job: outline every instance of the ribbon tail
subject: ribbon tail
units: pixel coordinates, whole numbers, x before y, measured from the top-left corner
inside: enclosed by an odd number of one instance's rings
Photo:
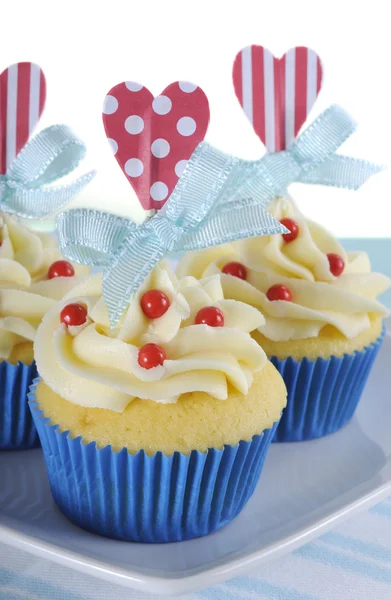
[[[0,208],[8,212],[23,218],[34,219],[45,217],[60,210],[92,180],[96,173],[95,171],[92,171],[82,176],[72,183],[67,185],[57,187],[21,189],[15,187],[10,189],[5,201],[0,202]]]
[[[148,275],[166,253],[166,249],[157,237],[151,236],[146,239],[145,236],[136,232],[136,234],[130,234],[123,242],[111,261],[103,276],[103,293],[109,315],[111,327],[115,328],[118,324],[131,299],[132,295],[140,288]]]
[[[73,209],[58,215],[56,224],[60,250],[65,257],[74,262],[90,266],[106,267],[110,262],[111,258],[128,234],[138,227],[125,218],[96,210],[84,209]]]
[[[367,161],[339,155],[334,155],[312,170],[300,173],[299,181],[303,183],[318,184],[354,190],[358,189],[372,176],[384,170],[384,166],[377,165]]]
[[[263,207],[258,204],[243,206],[239,203],[239,205],[220,212],[218,216],[212,216],[210,220],[196,231],[184,236],[174,251],[181,252],[196,250],[235,241],[240,239],[259,236],[288,233],[288,230],[269,214]]]

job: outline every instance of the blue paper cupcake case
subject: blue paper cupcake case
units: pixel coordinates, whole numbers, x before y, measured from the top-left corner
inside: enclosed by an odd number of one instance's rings
[[[31,411],[41,440],[53,497],[60,510],[75,524],[83,528],[108,537],[135,542],[158,543],[182,541],[206,535],[226,525],[239,514],[255,490],[277,423],[270,429],[253,437],[250,442],[242,441],[236,446],[226,446],[221,450],[211,449],[204,453],[194,451],[188,456],[178,452],[169,457],[160,452],[151,457],[141,451],[132,456],[125,448],[115,453],[109,445],[99,450],[95,443],[83,444],[81,437],[72,439],[68,432],[62,432],[43,415],[35,398],[36,379],[29,395]]]
[[[28,396],[29,388],[33,381],[37,376],[37,370],[34,361],[31,366],[20,362],[15,366],[7,361],[0,361],[0,450],[23,450],[35,448],[40,445],[38,434],[33,421],[28,405]]]
[[[304,358],[301,362],[290,358],[283,360],[271,356],[270,360],[281,374],[287,387],[288,393],[287,406],[284,411],[272,442],[289,442],[310,440],[316,438],[322,437],[335,432],[344,426],[352,417],[355,411],[371,369],[382,344],[385,333],[384,327],[381,336],[372,344],[360,351],[340,357],[333,356],[329,359],[319,358],[314,361]]]

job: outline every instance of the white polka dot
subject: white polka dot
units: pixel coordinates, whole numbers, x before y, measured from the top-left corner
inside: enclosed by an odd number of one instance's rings
[[[170,99],[166,96],[162,95],[155,98],[154,99],[152,103],[152,107],[155,113],[159,114],[160,115],[164,115],[169,113],[172,107],[172,103]]]
[[[178,82],[178,83],[181,90],[186,93],[190,93],[194,92],[197,88],[198,86],[190,82],[184,81],[183,81]]]
[[[133,177],[138,177],[143,173],[144,169],[144,167],[142,161],[137,158],[132,158],[128,160],[127,160],[125,164],[125,171],[128,176]]]
[[[158,138],[152,143],[151,148],[152,154],[157,158],[163,158],[167,156],[169,154],[170,150],[170,145],[167,141],[167,140],[160,138]]]
[[[135,82],[127,81],[129,82],[125,82],[125,85],[128,90],[133,92],[137,92],[141,90],[143,87],[144,86],[140,84]]]
[[[178,177],[180,177],[182,174],[186,166],[188,161],[186,160],[181,160],[175,164],[175,172]]]
[[[158,201],[162,201],[167,197],[168,193],[168,188],[166,184],[162,182],[156,182],[151,186],[150,190],[150,194],[153,200]]]
[[[114,155],[117,153],[118,149],[118,144],[114,139],[110,138],[108,138],[108,141],[110,145],[112,151]]]
[[[134,135],[136,135],[142,132],[144,128],[144,121],[140,116],[136,115],[130,115],[125,121],[125,128],[128,133]]]
[[[115,97],[111,95],[107,95],[105,99],[103,109],[103,113],[109,115],[115,113],[118,108],[118,101]]]
[[[186,116],[179,119],[176,126],[178,131],[182,136],[187,136],[185,137],[192,135],[196,130],[196,123],[194,119]]]

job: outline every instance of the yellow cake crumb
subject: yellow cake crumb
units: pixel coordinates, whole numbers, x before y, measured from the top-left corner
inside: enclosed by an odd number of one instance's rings
[[[348,339],[336,329],[332,326],[327,326],[322,329],[318,337],[296,340],[281,341],[277,342],[268,339],[259,332],[255,330],[252,334],[253,337],[261,346],[269,358],[273,356],[283,360],[289,356],[298,361],[305,357],[311,360],[315,360],[320,357],[327,358],[334,356],[340,357],[346,354],[352,354],[356,351],[360,351],[377,340],[381,333],[383,324],[381,318],[376,318],[372,320],[370,328],[351,339]]]
[[[34,359],[33,342],[23,342],[13,347],[10,357],[6,360],[15,366],[19,361],[27,365],[31,365]]]
[[[225,444],[235,445],[241,440],[249,441],[255,435],[272,426],[279,418],[282,410],[286,404],[286,388],[280,375],[271,363],[267,362],[266,366],[254,376],[254,383],[246,396],[231,388],[227,400],[218,400],[205,393],[192,392],[182,395],[176,404],[162,404],[149,400],[134,399],[121,414],[107,409],[82,407],[68,402],[56,394],[41,380],[37,388],[37,401],[45,416],[51,419],[52,424],[58,424],[62,431],[70,430],[72,437],[82,436],[84,444],[95,441],[100,448],[110,444],[116,452],[125,447],[133,454],[142,449],[149,455],[154,455],[158,450],[169,456],[176,451],[189,455],[193,449],[204,452],[209,448],[221,449]]]

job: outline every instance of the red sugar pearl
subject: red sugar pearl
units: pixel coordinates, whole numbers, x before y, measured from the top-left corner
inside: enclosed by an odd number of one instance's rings
[[[222,312],[219,308],[212,306],[208,306],[199,310],[195,318],[195,324],[205,324],[211,327],[224,327],[224,316]]]
[[[285,301],[292,301],[292,294],[290,290],[287,286],[280,284],[276,284],[269,288],[266,295],[269,300],[272,301],[282,300]]]
[[[82,325],[86,322],[88,313],[86,307],[80,304],[76,303],[72,303],[65,306],[62,310],[60,314],[60,321],[68,326],[78,326]]]
[[[164,349],[160,346],[156,344],[152,343],[148,343],[140,348],[138,354],[138,364],[142,367],[146,369],[150,369],[163,364],[166,358],[166,354]]]
[[[329,260],[330,271],[335,277],[339,277],[343,272],[345,267],[345,265],[344,261],[340,255],[334,253],[331,253],[327,254],[328,262]]]
[[[246,267],[242,264],[238,262],[229,262],[231,263],[227,263],[222,269],[222,273],[237,277],[241,279],[246,280],[247,278],[247,271]]]
[[[285,218],[280,221],[280,223],[288,229],[289,229],[290,233],[282,234],[282,237],[286,243],[292,242],[293,241],[298,237],[299,233],[299,226],[295,220],[289,218]]]
[[[165,314],[168,309],[170,305],[169,299],[165,293],[157,289],[153,289],[145,293],[141,298],[140,303],[142,310],[145,315],[151,319],[155,319],[160,317]]]
[[[64,260],[60,260],[53,263],[50,267],[48,271],[48,278],[50,279],[58,277],[71,277],[75,275],[75,272],[72,264]]]

